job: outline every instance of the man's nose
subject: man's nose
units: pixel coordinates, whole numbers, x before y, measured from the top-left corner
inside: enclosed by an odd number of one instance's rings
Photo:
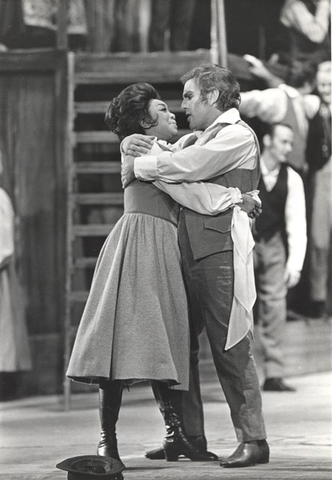
[[[187,108],[185,100],[183,100],[181,104],[181,108],[184,110]]]

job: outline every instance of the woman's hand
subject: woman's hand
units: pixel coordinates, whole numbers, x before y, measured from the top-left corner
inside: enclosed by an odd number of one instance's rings
[[[155,137],[139,134],[134,134],[127,137],[122,141],[121,146],[121,152],[126,155],[130,155],[134,157],[139,157],[139,156],[148,154],[153,144]]]
[[[261,202],[256,199],[251,195],[247,193],[248,194],[242,194],[243,203],[239,204],[239,205],[241,209],[247,213],[249,217],[253,219],[259,217],[262,212],[261,203]]]

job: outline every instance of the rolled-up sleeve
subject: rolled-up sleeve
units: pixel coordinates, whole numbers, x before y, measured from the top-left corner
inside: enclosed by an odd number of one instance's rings
[[[286,115],[287,107],[287,97],[285,92],[279,88],[269,88],[271,89],[259,90],[254,90],[241,93],[241,97],[240,112],[244,115],[249,118],[257,117],[261,120],[268,123],[277,123],[282,121]]]

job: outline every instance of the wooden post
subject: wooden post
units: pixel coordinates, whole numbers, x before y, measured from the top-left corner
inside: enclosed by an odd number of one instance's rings
[[[68,0],[58,0],[57,23],[57,39],[56,37],[57,49],[62,50],[67,49],[68,46],[67,29],[68,3]]]
[[[212,8],[211,31],[211,51],[212,61],[226,68],[228,63],[227,58],[227,45],[226,30],[225,15],[224,0],[212,0]]]

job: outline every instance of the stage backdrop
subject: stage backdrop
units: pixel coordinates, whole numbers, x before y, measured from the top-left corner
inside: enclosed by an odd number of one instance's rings
[[[67,117],[67,53],[53,50],[37,53],[0,53],[0,137],[6,174],[5,185],[12,198],[17,215],[16,241],[17,245],[17,267],[26,304],[26,313],[33,358],[33,368],[31,372],[23,375],[21,388],[24,393],[31,394],[49,393],[59,390],[62,380],[62,330],[64,310],[65,276],[66,178],[65,160]]]

